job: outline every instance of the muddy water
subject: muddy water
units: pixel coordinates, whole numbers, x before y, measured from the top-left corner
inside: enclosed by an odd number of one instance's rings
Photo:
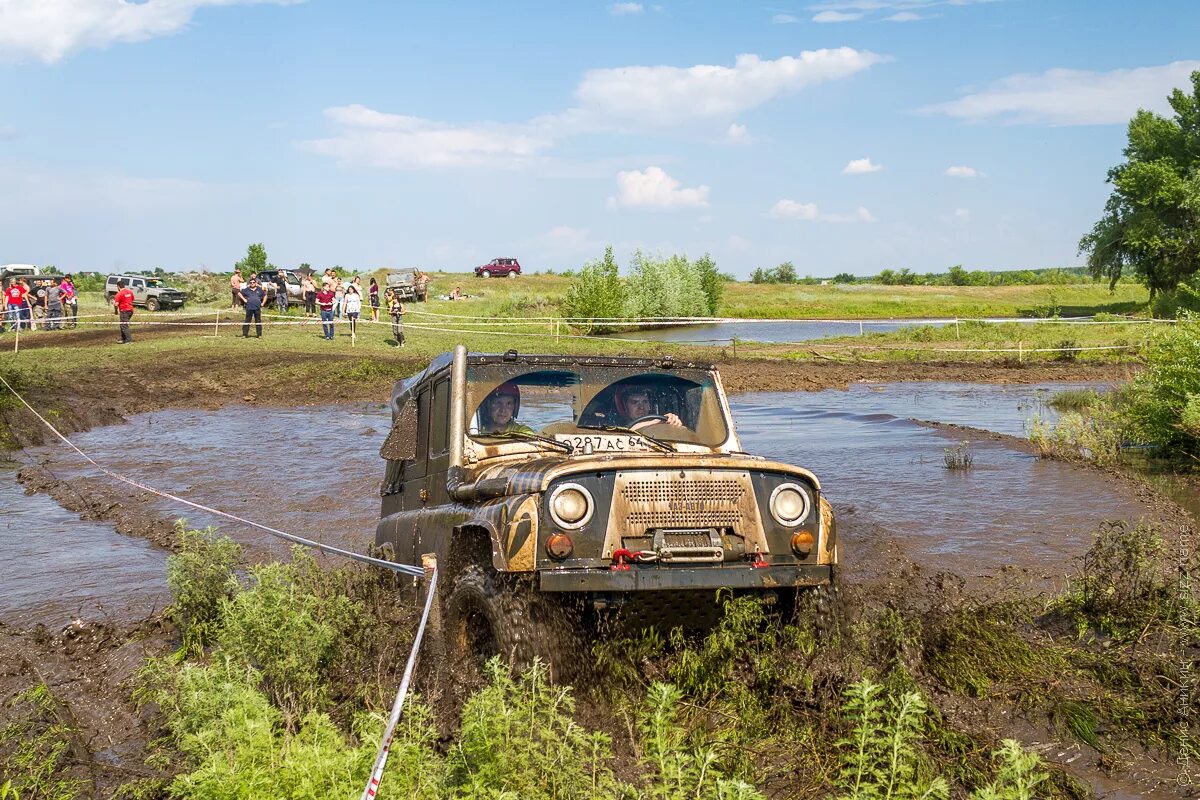
[[[78,617],[93,620],[110,616],[128,620],[161,606],[168,600],[164,579],[165,554],[145,541],[117,535],[108,524],[81,521],[45,495],[26,496],[15,478],[15,468],[0,468],[0,548],[4,561],[4,576],[0,593],[0,621],[13,624],[40,622],[57,628]]]
[[[1101,474],[1039,459],[990,440],[970,443],[975,468],[961,473],[945,469],[942,449],[961,438],[912,423],[909,417],[968,425],[1018,435],[1032,414],[1053,415],[1042,404],[1054,387],[920,383],[853,386],[849,391],[747,394],[734,398],[733,409],[744,446],[751,451],[814,469],[839,512],[849,560],[852,542],[882,535],[901,541],[906,556],[967,574],[989,573],[1009,563],[1035,567],[1053,577],[1066,572],[1100,519],[1138,519],[1152,513],[1141,501],[1112,490]],[[361,405],[310,409],[227,408],[219,411],[173,410],[134,416],[128,424],[95,429],[75,436],[78,445],[111,468],[162,489],[294,533],[360,551],[373,540],[382,463],[376,452],[390,424],[386,407]],[[36,516],[39,540],[56,543],[69,536],[77,556],[65,561],[57,545],[45,547],[38,580],[30,579],[20,593],[0,592],[0,620],[45,603],[61,616],[57,589],[111,568],[124,583],[98,580],[93,600],[109,607],[132,596],[149,606],[162,584],[161,553],[61,512]],[[186,516],[193,526],[212,524],[249,545],[252,557],[284,554],[284,547],[251,529],[164,501],[153,501],[163,516]],[[67,460],[64,453],[40,448],[34,455],[53,459],[59,476],[92,474]],[[13,518],[5,501],[0,504],[0,529],[18,532],[29,523]],[[122,588],[133,584],[145,595]]]

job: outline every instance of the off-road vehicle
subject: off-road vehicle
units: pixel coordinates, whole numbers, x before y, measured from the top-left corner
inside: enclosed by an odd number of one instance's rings
[[[517,278],[521,273],[521,266],[516,258],[495,258],[486,264],[475,267],[474,272],[477,277],[487,278],[492,277],[504,277]]]
[[[287,290],[289,307],[295,305],[303,305],[304,300],[301,276],[297,272],[290,270],[283,270]],[[279,270],[264,270],[254,274],[260,285],[264,287],[265,293],[264,302],[270,306],[275,305],[278,285],[276,281]]]
[[[402,302],[425,302],[427,298],[428,286],[428,279],[422,277],[422,273],[418,270],[393,271],[388,273],[386,277],[386,287],[391,288],[396,292]]]
[[[110,305],[118,290],[118,281],[123,279],[134,294],[134,305],[144,307],[149,311],[168,310],[182,308],[186,301],[186,294],[181,290],[167,286],[163,279],[141,275],[109,275],[106,281],[105,288],[106,298]]]
[[[426,369],[396,384],[391,402],[393,426],[380,451],[387,463],[375,543],[397,561],[417,564],[425,554],[435,554],[441,571],[441,632],[452,657],[500,654],[524,662],[537,655],[553,662],[562,649],[563,633],[581,621],[626,604],[666,620],[711,605],[720,587],[794,600],[798,588],[831,584],[837,560],[834,518],[817,479],[810,471],[742,451],[716,367],[700,363],[617,357],[469,353],[461,346],[434,359]]]

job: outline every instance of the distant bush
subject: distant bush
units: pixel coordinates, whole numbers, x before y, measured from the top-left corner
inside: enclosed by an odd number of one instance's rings
[[[1159,331],[1146,351],[1147,368],[1130,383],[1120,410],[1121,419],[1131,438],[1142,443],[1158,446],[1169,456],[1200,455],[1200,437],[1196,429],[1197,406],[1200,402],[1200,316],[1189,316],[1174,325]]]
[[[608,319],[621,317],[624,311],[625,299],[625,287],[620,277],[611,246],[606,248],[603,259],[585,264],[571,283],[561,304],[562,313],[570,319]],[[613,327],[601,323],[591,326],[589,330],[598,333],[611,331]]]
[[[631,272],[626,281],[625,304],[625,316],[653,318],[670,317],[698,317],[708,315],[708,299],[704,292],[703,280],[699,271],[685,256],[675,255],[667,258],[648,256],[639,251],[633,256]]]
[[[196,303],[207,303],[225,297],[228,293],[228,277],[206,272],[186,272],[168,279],[168,283],[186,293],[189,302]]]
[[[1200,284],[1193,286],[1181,282],[1175,290],[1159,292],[1152,303],[1152,313],[1155,317],[1164,318],[1176,318],[1188,313],[1200,314]]]

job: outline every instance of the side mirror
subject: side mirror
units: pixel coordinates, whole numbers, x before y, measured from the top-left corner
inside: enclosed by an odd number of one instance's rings
[[[404,461],[414,459],[416,452],[416,445],[418,425],[417,404],[410,396],[405,402],[380,450],[380,456],[388,461],[397,460]]]

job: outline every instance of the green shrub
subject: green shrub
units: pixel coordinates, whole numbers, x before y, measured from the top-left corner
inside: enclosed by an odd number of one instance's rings
[[[529,670],[514,679],[506,667],[497,657],[486,664],[487,685],[468,700],[463,710],[460,737],[449,753],[449,767],[456,798],[528,798],[532,800],[559,800],[621,797],[628,789],[617,782],[609,766],[612,756],[610,741],[606,734],[588,731],[573,721],[574,702],[570,688],[549,685],[546,667],[536,662]]]
[[[250,587],[221,602],[215,639],[222,651],[243,664],[261,670],[269,694],[279,707],[288,712],[298,712],[320,706],[325,696],[321,672],[337,655],[344,641],[362,612],[361,605],[322,583],[320,570],[313,558],[297,548],[290,564],[274,563],[256,566],[249,571]]]
[[[627,317],[646,318],[701,317],[708,315],[708,299],[705,293],[701,273],[685,256],[675,255],[668,258],[648,256],[638,251],[633,258],[630,274],[626,281],[624,312]]]
[[[688,742],[688,731],[679,721],[679,705],[683,696],[675,686],[656,682],[650,687],[640,725],[645,760],[653,771],[645,796],[667,800],[678,798],[719,798],[723,800],[759,800],[763,797],[752,785],[723,775],[718,754],[719,742],[692,746]]]
[[[1100,403],[1100,395],[1095,389],[1068,389],[1056,393],[1047,401],[1047,405],[1060,412],[1071,411],[1081,411],[1097,407]]]
[[[881,686],[863,678],[846,690],[844,710],[851,728],[851,734],[837,742],[843,756],[838,788],[845,798],[949,798],[949,785],[943,778],[923,779],[918,771],[919,751],[927,705],[919,692],[911,691],[895,694],[887,694]]]
[[[1159,292],[1156,296],[1152,305],[1152,315],[1159,318],[1178,318],[1189,313],[1200,314],[1200,287],[1181,283],[1175,290]]]
[[[32,798],[38,800],[72,800],[83,790],[83,782],[68,776],[70,740],[73,733],[59,718],[54,697],[45,683],[37,683],[16,695],[9,703],[12,721],[0,729],[0,775],[5,779],[0,791],[0,798]]]
[[[1141,443],[1158,446],[1166,456],[1200,456],[1200,436],[1195,433],[1196,398],[1200,395],[1200,316],[1190,316],[1175,324],[1158,331],[1146,352],[1147,367],[1130,384],[1120,411],[1122,421],[1130,436]]]
[[[306,798],[356,796],[366,783],[382,730],[382,719],[358,714],[354,722],[354,736],[346,737],[326,715],[311,710],[300,719],[293,733],[283,723],[282,714],[258,688],[260,675],[232,658],[218,657],[209,665],[186,663],[173,671],[160,672],[147,699],[155,700],[162,711],[172,743],[184,757],[187,768],[170,783],[170,794],[179,797],[243,798],[253,800],[283,797]],[[397,730],[386,778],[387,796],[416,798],[440,796],[443,771],[432,749],[434,735],[427,712],[418,704],[409,705],[404,722]]]
[[[1049,780],[1048,774],[1041,769],[1042,762],[1036,755],[1025,751],[1017,741],[1010,739],[1004,739],[1000,748],[993,755],[993,760],[998,763],[997,773],[994,781],[970,794],[971,800],[1032,800],[1043,795],[1037,790]]]
[[[173,604],[167,611],[182,630],[185,646],[201,646],[210,639],[221,601],[231,597],[235,586],[231,581],[242,554],[241,546],[227,537],[218,535],[213,527],[197,530],[187,528],[185,521],[179,520],[175,527],[176,552],[167,558],[166,566],[167,582],[173,597]]]
[[[618,273],[618,268],[609,245],[603,259],[586,264],[573,279],[561,304],[563,316],[574,319],[609,319],[622,317],[624,311],[625,289]],[[602,333],[617,329],[611,325],[597,324],[588,328],[590,332]]]
[[[1102,466],[1114,466],[1119,458],[1122,439],[1120,425],[1115,418],[1115,412],[1107,407],[1099,407],[1086,413],[1070,412],[1063,414],[1055,425],[1037,417],[1031,420],[1029,438],[1043,457],[1080,461],[1090,461]]]

